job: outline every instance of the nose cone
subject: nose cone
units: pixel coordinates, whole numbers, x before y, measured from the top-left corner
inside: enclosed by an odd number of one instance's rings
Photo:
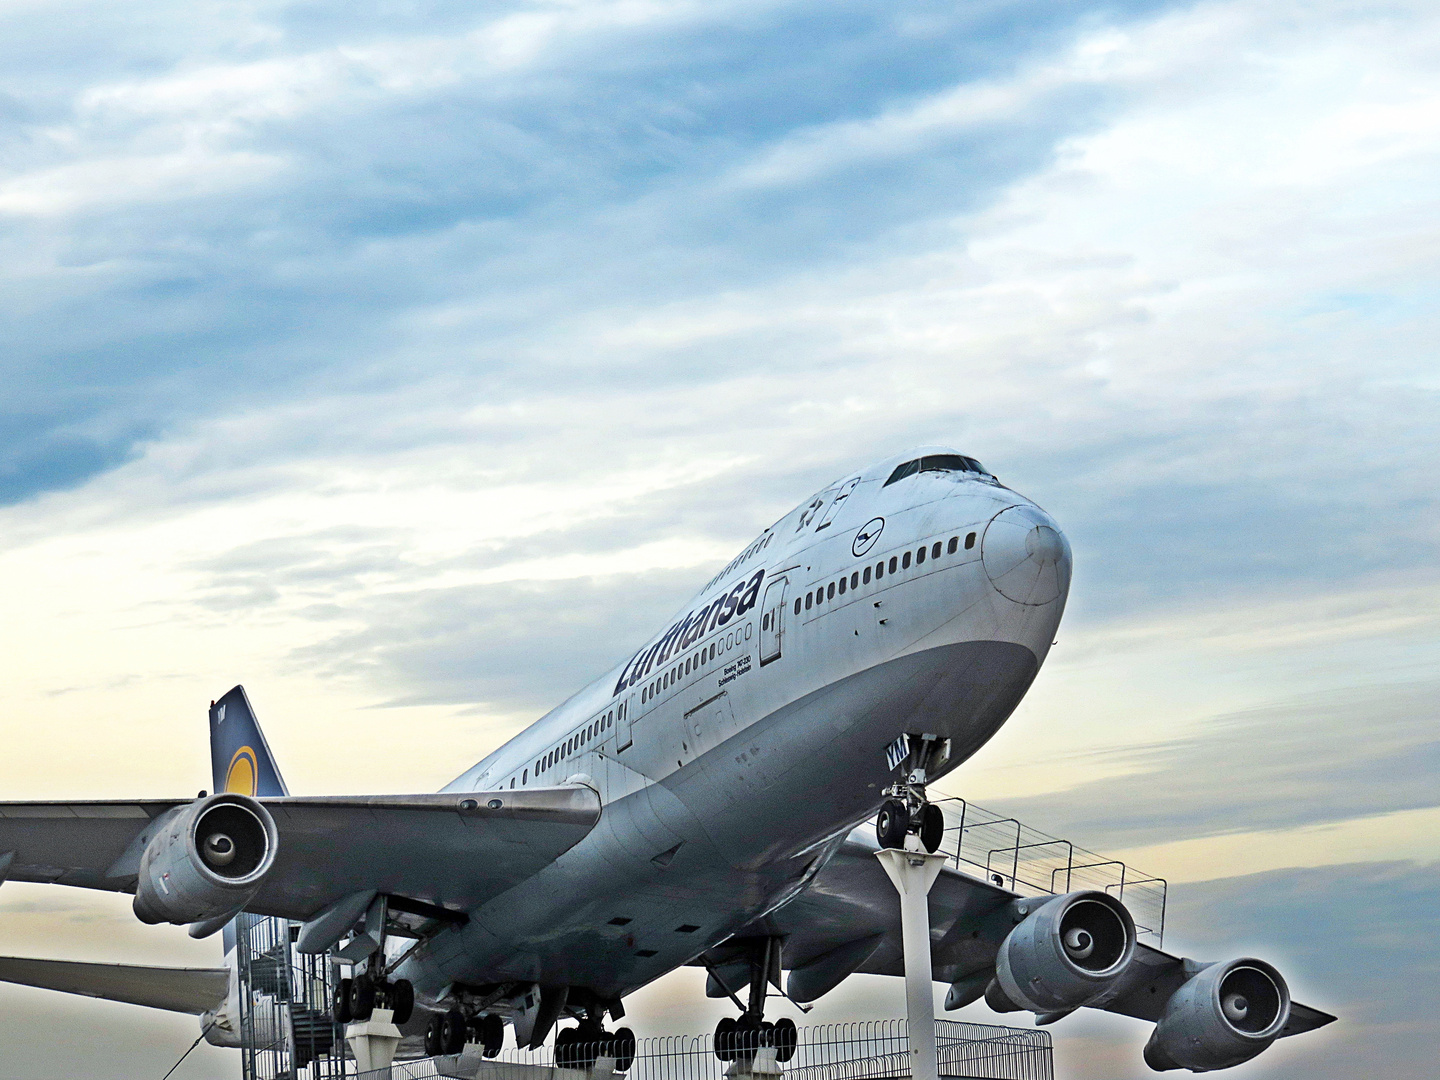
[[[1035,506],[1012,506],[1000,512],[987,524],[982,541],[982,565],[993,586],[1000,594],[1013,602],[1029,606],[1042,606],[1065,596],[1070,582],[1071,558],[1068,542],[1049,516]]]

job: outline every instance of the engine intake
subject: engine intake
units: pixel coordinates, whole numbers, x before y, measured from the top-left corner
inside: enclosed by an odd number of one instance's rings
[[[141,922],[189,924],[236,913],[255,895],[275,860],[278,836],[273,818],[261,803],[242,794],[224,793],[197,800],[174,814],[148,843],[142,855],[133,910]]]
[[[1287,984],[1277,970],[1263,961],[1248,958],[1210,965],[1191,977],[1172,995],[1144,1051],[1145,1062],[1156,1071],[1184,1068],[1197,1072],[1227,1068],[1250,1060],[1274,1042],[1289,1019],[1290,997]]]
[[[1118,980],[1135,954],[1136,934],[1133,920],[1124,905],[1108,893],[1082,890],[1051,899],[1041,905],[1012,930],[1001,945],[996,962],[996,987],[1004,996],[986,993],[992,1005],[1006,1000],[1014,1006],[1042,1014],[1062,1013],[1079,1007],[1099,997]]]

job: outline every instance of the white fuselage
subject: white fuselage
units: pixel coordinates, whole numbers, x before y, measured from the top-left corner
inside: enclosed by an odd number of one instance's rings
[[[598,790],[605,808],[592,834],[535,877],[474,910],[464,931],[439,938],[401,972],[424,998],[448,986],[521,982],[586,988],[616,998],[685,962],[786,901],[818,870],[832,840],[875,811],[892,776],[884,751],[901,733],[930,734],[951,740],[950,769],[985,743],[1016,707],[1048,652],[1069,590],[1070,554],[1063,536],[1045,513],[989,476],[975,471],[922,471],[885,483],[904,461],[955,457],[946,448],[921,448],[844,477],[767,529],[640,650],[459,777],[446,790],[461,791],[581,783]]]

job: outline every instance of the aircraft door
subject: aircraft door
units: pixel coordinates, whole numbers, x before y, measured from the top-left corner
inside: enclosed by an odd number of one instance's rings
[[[617,753],[629,748],[632,744],[633,739],[631,730],[634,694],[630,694],[618,705],[616,721],[617,726],[616,739],[616,749]]]
[[[760,624],[759,662],[762,666],[779,659],[782,653],[787,578],[783,576],[772,579],[767,585],[762,602],[762,613]]]

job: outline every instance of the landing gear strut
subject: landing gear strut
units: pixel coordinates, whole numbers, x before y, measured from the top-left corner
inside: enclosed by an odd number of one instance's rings
[[[884,791],[886,798],[876,819],[877,842],[881,848],[905,848],[909,837],[913,835],[926,852],[934,853],[943,841],[944,819],[940,807],[927,800],[926,783],[944,764],[949,757],[950,741],[930,734],[906,734],[897,739],[888,752],[892,766],[901,768],[901,778]]]
[[[786,1017],[772,1023],[762,1018],[768,983],[773,980],[778,982],[781,940],[776,937],[755,940],[751,949],[748,1003],[738,1019],[727,1017],[720,1019],[714,1034],[714,1050],[719,1060],[729,1062],[752,1057],[762,1048],[774,1047],[778,1062],[787,1062],[794,1056],[798,1042],[798,1033],[794,1021]]]

